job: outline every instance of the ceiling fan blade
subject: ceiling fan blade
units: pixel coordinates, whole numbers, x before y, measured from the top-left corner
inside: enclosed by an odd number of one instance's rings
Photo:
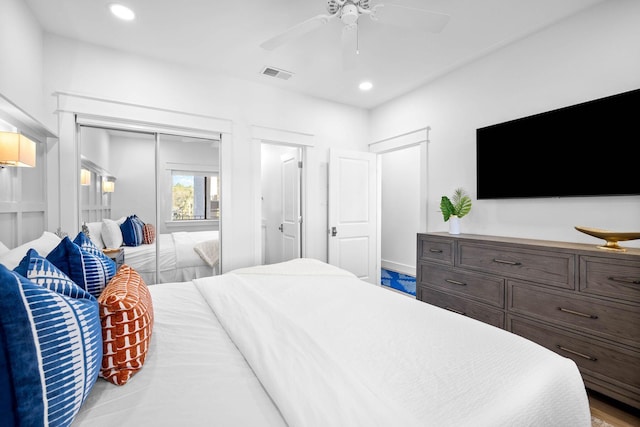
[[[358,52],[358,29],[357,24],[352,24],[350,25],[345,25],[342,30],[341,41],[342,65],[344,70],[351,70],[356,68]]]
[[[411,29],[424,31],[432,33],[437,33],[441,32],[448,22],[451,17],[446,14],[424,9],[415,8],[391,3],[386,3],[375,6],[373,12],[373,18],[385,23],[393,25],[400,25]]]
[[[290,28],[284,32],[262,43],[260,46],[267,50],[272,50],[296,38],[321,27],[336,15],[317,15],[298,24]]]

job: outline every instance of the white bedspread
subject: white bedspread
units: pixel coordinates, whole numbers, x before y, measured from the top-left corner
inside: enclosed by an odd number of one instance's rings
[[[161,284],[149,287],[153,298],[155,323],[149,354],[142,370],[121,388],[99,378],[74,423],[74,427],[205,426],[404,427],[416,426],[453,427],[590,426],[590,413],[584,385],[574,362],[511,333],[364,282],[341,269],[314,260],[304,259],[268,266],[253,267],[190,282]]]
[[[286,427],[285,422],[244,359],[218,322],[217,318],[191,282],[155,285],[150,287],[154,305],[154,326],[150,349],[143,368],[125,385],[119,387],[99,377],[72,426],[101,427],[166,427],[183,426],[196,427],[219,426],[247,426]]]
[[[194,282],[291,426],[332,426],[336,425],[397,426],[421,425],[430,426],[590,426],[589,406],[582,379],[574,362],[514,334],[363,282],[349,274],[314,260],[302,259],[274,265],[238,270],[218,277],[199,279]]]
[[[187,232],[164,233],[157,236],[156,242],[159,246],[159,283],[186,281],[195,278],[209,276],[218,272],[213,268],[219,261],[218,251],[213,252],[210,259],[206,260],[198,254],[194,247],[203,242],[212,242],[217,247],[219,243],[218,231],[203,231]],[[155,277],[156,265],[156,244],[144,244],[134,247],[124,246],[126,264],[134,268],[148,284],[156,283]]]

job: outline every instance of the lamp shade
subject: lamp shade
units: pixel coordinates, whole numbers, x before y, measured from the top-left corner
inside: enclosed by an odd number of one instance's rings
[[[104,193],[113,193],[115,189],[115,181],[103,180],[102,184]]]
[[[91,173],[92,172],[87,169],[81,169],[80,180],[80,184],[84,186],[87,186],[91,184]]]
[[[5,166],[35,167],[36,163],[36,143],[23,135],[18,133],[1,131],[0,134],[0,165]]]

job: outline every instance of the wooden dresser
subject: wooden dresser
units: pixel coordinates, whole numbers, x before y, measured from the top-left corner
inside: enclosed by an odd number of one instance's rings
[[[593,245],[467,234],[426,233],[417,235],[417,299],[507,330],[536,342],[576,362],[587,387],[640,409],[640,249],[629,249],[625,252],[605,251]]]

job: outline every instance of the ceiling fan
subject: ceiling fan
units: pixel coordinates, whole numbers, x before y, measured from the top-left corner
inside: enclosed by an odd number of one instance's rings
[[[267,50],[273,50],[303,35],[319,28],[333,20],[338,19],[343,23],[342,36],[342,46],[343,58],[346,62],[346,66],[353,63],[353,53],[358,54],[357,39],[358,20],[363,15],[368,15],[371,20],[402,26],[407,28],[435,33],[440,32],[448,22],[450,17],[446,14],[393,3],[380,3],[370,6],[370,0],[327,0],[327,14],[320,14],[299,23],[279,34],[263,42],[260,46]]]

